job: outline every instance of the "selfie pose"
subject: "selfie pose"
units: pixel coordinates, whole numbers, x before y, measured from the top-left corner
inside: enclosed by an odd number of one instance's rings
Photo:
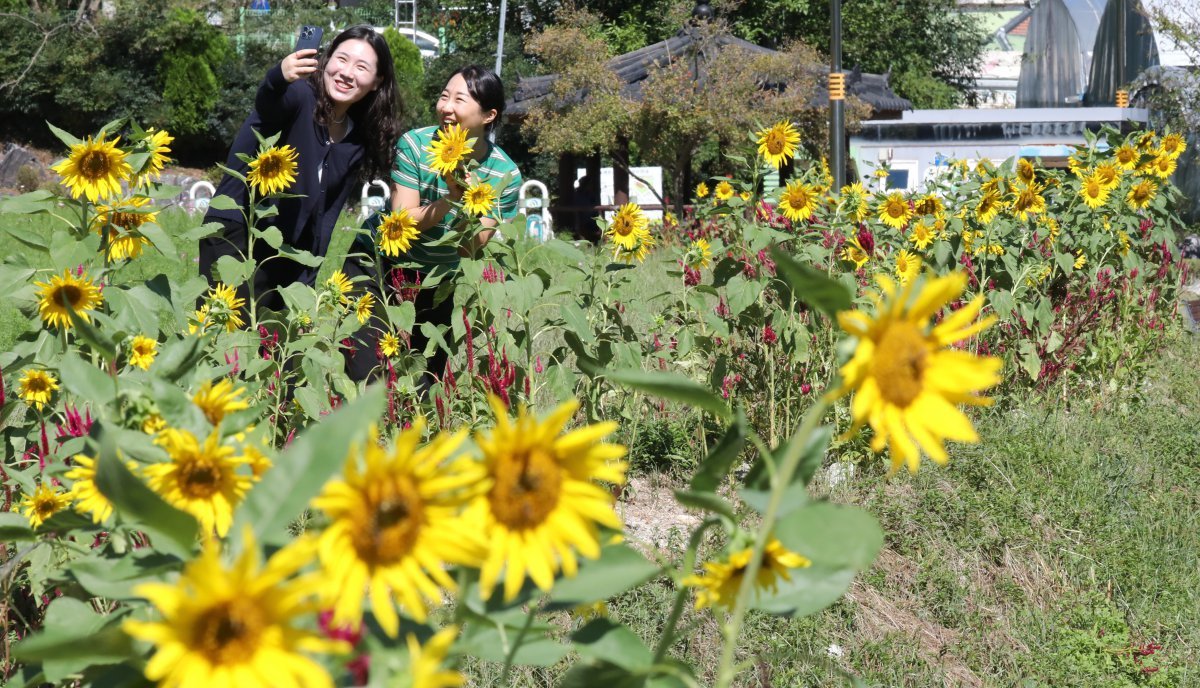
[[[391,167],[391,151],[398,132],[393,61],[384,38],[368,26],[356,26],[343,31],[331,42],[323,55],[304,44],[319,45],[320,30],[306,26],[301,32],[298,49],[268,71],[256,94],[255,107],[236,135],[226,165],[244,175],[249,167],[236,156],[241,153],[255,156],[260,146],[254,131],[265,137],[281,133],[277,146],[289,145],[297,151],[297,180],[285,191],[300,197],[275,200],[279,215],[260,224],[278,227],[286,245],[324,257],[338,216],[351,193],[364,180],[385,175]],[[213,266],[223,254],[242,259],[248,248],[245,211],[249,201],[244,182],[226,174],[216,191],[232,198],[242,209],[220,210],[210,207],[204,221],[221,223],[223,231],[200,242],[200,273],[214,284]],[[255,241],[254,293],[259,305],[277,310],[283,307],[277,289],[296,282],[313,285],[318,270],[282,257],[263,241]],[[238,293],[244,298],[247,290],[243,284]]]
[[[401,274],[386,282],[410,285],[427,284],[430,276],[438,276],[440,285],[454,278],[462,256],[475,256],[490,239],[498,222],[493,216],[481,219],[485,228],[461,246],[431,245],[464,220],[449,201],[461,201],[465,190],[448,175],[439,174],[430,165],[428,151],[441,130],[456,125],[468,131],[467,137],[476,139],[471,156],[480,165],[471,173],[476,181],[489,183],[496,189],[498,216],[507,221],[517,214],[521,174],[511,159],[500,147],[489,141],[488,135],[499,122],[506,102],[502,82],[494,72],[474,64],[455,71],[445,86],[434,108],[439,124],[407,131],[394,146],[392,211],[406,210],[416,222],[420,237],[408,251],[399,257]],[[421,288],[416,298],[416,319],[411,338],[411,350],[422,353],[428,340],[420,331],[421,322],[447,326],[453,314],[453,294],[443,289]],[[366,379],[378,363],[378,322],[356,335],[356,345],[348,364],[348,371],[355,380]],[[443,375],[447,353],[439,348],[429,358],[422,386],[427,387],[433,375]],[[375,283],[373,267],[350,260],[344,269],[348,276],[369,275],[371,284]],[[443,299],[435,303],[435,293]]]

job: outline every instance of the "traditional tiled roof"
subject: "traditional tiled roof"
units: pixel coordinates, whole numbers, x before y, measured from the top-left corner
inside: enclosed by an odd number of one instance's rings
[[[699,33],[694,27],[686,27],[675,35],[665,40],[610,59],[606,64],[622,82],[622,95],[635,100],[641,98],[641,89],[653,66],[664,66],[676,59],[694,54],[696,50],[715,51],[728,46],[736,46],[753,53],[768,54],[776,52],[725,33],[719,33],[708,42],[701,42]],[[898,96],[890,89],[886,75],[863,73],[857,69],[847,73],[847,91],[872,106],[878,115],[894,116],[901,111],[912,109],[912,103]],[[548,96],[558,75],[520,77],[511,101],[506,106],[505,114],[518,117],[527,114],[535,104]],[[814,95],[814,105],[826,104],[828,95],[823,84]],[[707,77],[702,71],[697,77],[702,85]]]

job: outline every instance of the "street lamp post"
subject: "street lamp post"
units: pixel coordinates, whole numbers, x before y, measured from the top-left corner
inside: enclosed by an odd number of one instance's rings
[[[845,126],[844,101],[845,85],[841,61],[841,40],[842,36],[841,13],[841,0],[831,0],[831,68],[828,87],[831,110],[830,117],[831,166],[836,190],[840,190],[845,183],[845,154],[844,150]]]

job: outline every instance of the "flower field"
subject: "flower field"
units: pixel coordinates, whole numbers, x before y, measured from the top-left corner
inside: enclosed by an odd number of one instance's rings
[[[118,123],[82,140],[62,131],[61,193],[36,192],[0,201],[0,229],[21,246],[0,264],[16,340],[0,357],[0,430],[3,434],[5,622],[11,646],[1,670],[16,684],[300,685],[461,686],[476,670],[495,686],[533,680],[530,667],[552,667],[559,685],[747,686],[763,669],[746,639],[775,617],[799,624],[844,600],[855,579],[874,566],[897,520],[815,488],[826,465],[853,458],[866,473],[928,489],[926,472],[979,455],[981,408],[1141,382],[1176,322],[1176,292],[1188,277],[1174,249],[1176,192],[1168,180],[1185,143],[1174,133],[1100,131],[1059,170],[1027,160],[952,164],[921,193],[881,192],[856,184],[835,190],[823,161],[798,159],[796,130],[783,122],[753,133],[736,170],[701,183],[686,216],[653,224],[631,203],[601,224],[602,246],[525,240],[523,221],[500,223],[503,236],[453,272],[410,282],[391,268],[419,235],[407,212],[388,213],[374,232],[350,230],[340,244],[380,275],[375,285],[349,279],[336,263],[286,245],[271,220],[297,173],[293,151],[267,138],[249,166],[251,240],[322,272],[314,287],[294,283],[282,290],[283,312],[258,307],[251,260],[222,257],[214,286],[195,274],[190,247],[219,229],[154,205],[178,193],[156,181],[169,159],[170,135]],[[697,522],[671,551],[625,537],[620,510],[642,434],[662,418],[681,418],[696,460],[685,465],[672,496]],[[495,190],[461,162],[476,142],[450,130],[428,150],[433,164],[464,186],[460,229],[438,243],[464,246],[498,213]],[[375,381],[355,384],[345,373],[344,355],[362,327],[380,327]],[[414,300],[419,288],[452,293],[455,315],[449,328],[418,321]],[[639,595],[658,597],[652,630],[605,611]],[[715,627],[714,654],[704,663],[679,648],[701,623]],[[785,186],[763,196],[761,170],[794,160],[797,173]],[[1141,660],[1123,667],[1137,684],[1180,685],[1171,669],[1144,672]],[[425,370],[428,355],[439,346],[450,355],[445,370]],[[428,335],[424,351],[409,347],[414,330]]]

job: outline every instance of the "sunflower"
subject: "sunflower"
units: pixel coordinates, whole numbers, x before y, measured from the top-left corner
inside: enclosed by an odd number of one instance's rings
[[[1104,183],[1094,174],[1084,178],[1081,184],[1080,193],[1086,205],[1090,208],[1095,209],[1105,204],[1110,194],[1110,188],[1104,185]]]
[[[452,436],[440,433],[427,445],[418,449],[425,427],[419,416],[413,427],[400,433],[390,451],[380,446],[373,431],[361,450],[362,466],[355,448],[347,459],[343,479],[330,482],[311,504],[329,517],[330,524],[319,537],[318,551],[336,623],[356,623],[361,619],[364,593],[368,594],[373,613],[384,630],[394,638],[399,632],[399,619],[392,600],[398,598],[408,614],[423,624],[430,608],[442,602],[441,589],[455,590],[455,582],[444,569],[446,563],[474,566],[481,564],[488,546],[480,531],[461,517],[462,507],[474,497],[487,480],[481,464],[468,458],[451,458],[466,438],[465,430]]]
[[[480,590],[484,599],[490,598],[503,570],[504,600],[513,600],[527,576],[543,591],[549,591],[559,568],[569,578],[578,571],[577,554],[594,560],[601,553],[597,524],[620,531],[623,524],[614,511],[612,494],[594,481],[624,484],[627,465],[620,459],[626,455],[625,447],[600,441],[618,428],[614,421],[603,422],[560,434],[579,406],[575,399],[564,403],[539,422],[522,406],[515,422],[511,421],[501,400],[489,398],[497,421],[491,432],[477,436],[490,480],[486,493],[477,498],[468,510],[468,516],[492,547],[480,573]]]
[[[722,202],[727,201],[734,196],[734,188],[728,181],[722,180],[715,186],[713,193],[715,199]]]
[[[157,222],[157,211],[144,209],[149,205],[153,207],[149,198],[142,196],[135,196],[120,204],[96,206],[97,215],[92,225],[95,231],[108,241],[107,257],[111,261],[131,259],[139,256],[150,241],[138,230],[143,224]]]
[[[395,257],[408,251],[420,234],[415,220],[405,208],[384,216],[378,230],[377,244],[384,254],[390,257]]]
[[[497,200],[496,191],[490,183],[483,182],[468,188],[464,193],[463,198],[464,208],[470,215],[483,216],[491,212]]]
[[[1023,222],[1031,216],[1046,212],[1046,202],[1041,193],[1042,187],[1035,183],[1020,188],[1011,206],[1012,213]]]
[[[1145,209],[1154,198],[1158,187],[1150,179],[1144,179],[1132,186],[1126,196],[1126,201],[1129,206],[1134,209]]]
[[[628,203],[623,205],[614,215],[608,226],[606,234],[612,240],[615,248],[627,252],[636,252],[650,237],[648,226],[648,221],[639,205],[635,203]]]
[[[976,220],[980,223],[986,225],[991,223],[1004,205],[998,192],[992,191],[982,194],[976,206],[974,212]]]
[[[168,145],[175,139],[165,131],[151,128],[143,141],[150,155],[142,169],[137,181],[138,185],[147,185],[152,178],[156,179],[160,177],[161,173],[169,159],[166,154],[172,152]]]
[[[790,121],[781,121],[770,127],[757,132],[758,154],[762,156],[768,164],[776,168],[782,167],[788,160],[794,157],[800,142],[800,135]]]
[[[914,280],[919,275],[921,268],[921,260],[919,256],[906,250],[901,250],[896,254],[895,265],[895,273],[898,281],[902,286]]]
[[[707,184],[702,181],[696,186],[695,190],[695,194],[698,199],[701,199],[707,197],[709,193],[709,188]]]
[[[52,373],[36,369],[27,369],[23,374],[18,383],[18,395],[27,405],[35,407],[40,411],[45,405],[49,403],[54,391],[59,389],[58,381]]]
[[[789,182],[780,197],[779,206],[786,218],[793,222],[797,222],[808,219],[812,216],[816,206],[816,195],[811,187],[797,180],[793,182]]]
[[[1031,184],[1035,177],[1036,171],[1032,162],[1025,158],[1021,158],[1017,161],[1016,170],[1016,175],[1018,180],[1027,185]]]
[[[447,175],[453,173],[466,158],[474,152],[474,139],[468,140],[469,131],[457,124],[451,124],[438,130],[436,137],[425,150],[429,153],[428,162],[431,168],[440,175]]]
[[[349,279],[341,269],[337,269],[324,283],[333,290],[337,295],[340,303],[344,304],[349,302],[349,295],[353,289],[353,285]]]
[[[155,443],[165,448],[169,457],[168,461],[147,466],[143,471],[151,488],[172,505],[189,513],[199,521],[205,534],[215,531],[220,538],[225,536],[232,522],[232,511],[252,485],[252,478],[237,473],[237,468],[248,463],[246,456],[237,455],[234,448],[223,444],[217,432],[211,433],[202,445],[189,431],[165,427],[155,438]]]
[[[926,194],[916,201],[914,205],[914,211],[916,215],[941,215],[944,211],[944,206],[941,198],[935,194]]]
[[[141,429],[144,434],[153,436],[166,427],[166,421],[158,413],[149,413],[143,420],[141,424]]]
[[[48,326],[68,329],[72,327],[71,312],[85,321],[90,321],[88,312],[98,307],[103,301],[100,289],[90,281],[84,273],[77,277],[69,270],[65,270],[61,276],[53,275],[48,282],[34,283],[38,288],[38,308],[42,318]]]
[[[1087,258],[1083,251],[1083,249],[1079,249],[1076,254],[1076,258],[1074,262],[1074,269],[1078,270],[1084,268],[1087,262]]]
[[[1186,150],[1187,146],[1185,137],[1178,133],[1170,133],[1163,136],[1159,148],[1159,154],[1175,159],[1179,158],[1182,153]]]
[[[94,524],[99,524],[108,520],[113,510],[113,505],[109,500],[97,487],[95,481],[96,472],[95,459],[84,455],[75,455],[72,460],[75,466],[63,476],[74,481],[68,494],[70,498],[76,502],[74,507],[77,512],[91,515]],[[126,466],[131,472],[136,470],[137,464],[132,461],[127,461]]]
[[[1168,155],[1161,154],[1154,157],[1146,166],[1149,173],[1162,179],[1167,179],[1174,173],[1177,165],[1176,160]]]
[[[126,159],[128,154],[117,146],[119,137],[107,142],[104,133],[97,138],[89,137],[82,142],[71,146],[68,157],[50,168],[60,175],[72,198],[78,198],[83,194],[92,203],[122,194],[121,183],[130,178],[131,168]]]
[[[231,413],[249,408],[249,404],[244,400],[239,398],[246,390],[242,388],[236,388],[230,380],[223,378],[214,384],[212,380],[205,381],[193,397],[193,401],[213,426],[220,424],[224,417]]]
[[[700,588],[695,604],[696,609],[714,606],[733,608],[753,553],[753,548],[745,548],[730,554],[724,562],[710,562],[705,564],[706,574],[689,576],[680,581],[684,586]],[[789,550],[776,538],[771,537],[765,546],[755,581],[754,592],[757,596],[763,590],[776,592],[778,579],[791,580],[791,569],[808,568],[812,563],[805,557]]]
[[[228,332],[234,332],[243,326],[244,322],[241,317],[240,311],[246,300],[238,296],[235,287],[219,283],[210,289],[207,295],[205,304],[202,308],[204,326],[210,323],[223,324]]]
[[[614,244],[613,255],[613,259],[624,263],[631,264],[635,262],[642,263],[649,254],[650,249],[656,245],[656,241],[648,233],[642,239],[635,249],[626,249],[619,245]]]
[[[396,356],[400,349],[400,342],[396,335],[388,331],[381,337],[379,346],[382,353],[389,358]]]
[[[701,238],[695,240],[689,247],[684,259],[684,264],[693,269],[702,269],[708,267],[711,263],[712,254],[710,244],[705,239]]]
[[[1120,182],[1122,171],[1121,167],[1112,161],[1098,164],[1095,168],[1093,173],[1099,180],[1103,184],[1110,190],[1116,187]]]
[[[934,234],[933,227],[923,219],[913,225],[908,240],[917,250],[924,250],[931,244],[934,239]]]
[[[1120,255],[1124,256],[1127,255],[1131,247],[1131,241],[1129,235],[1124,231],[1118,231],[1119,251]]]
[[[873,317],[860,310],[839,312],[838,321],[842,328],[859,340],[852,359],[841,368],[842,386],[830,394],[835,398],[854,392],[851,408],[853,423],[847,437],[869,422],[875,433],[870,446],[877,453],[890,446],[892,474],[905,464],[912,472],[918,468],[922,451],[943,465],[948,459],[943,440],[978,442],[978,437],[969,419],[957,408],[955,404],[988,405],[992,400],[977,393],[1000,381],[1001,359],[977,356],[952,346],[993,324],[995,315],[976,321],[983,304],[982,294],[930,329],[929,320],[964,291],[968,279],[963,271],[928,280],[921,291],[912,299],[915,281],[899,288],[884,274],[877,277],[883,295],[872,295],[877,316]]]
[[[900,192],[895,192],[888,194],[878,209],[880,220],[891,227],[898,229],[904,226],[913,215],[913,210]]]
[[[57,512],[70,505],[70,494],[56,491],[53,487],[42,482],[33,493],[24,497],[21,503],[22,509],[32,528],[36,529]]]
[[[153,362],[157,354],[157,350],[158,342],[154,339],[141,335],[137,335],[133,339],[130,345],[129,358],[129,364],[143,370],[147,370]]]
[[[855,182],[841,188],[840,192],[842,205],[854,222],[863,222],[869,215],[868,193],[860,182]]]
[[[356,318],[360,325],[367,323],[371,316],[375,304],[375,300],[373,295],[369,293],[365,293],[355,302],[355,312]]]
[[[1149,153],[1154,149],[1157,136],[1156,132],[1152,130],[1144,132],[1138,137],[1137,144],[1138,150],[1144,153]]]
[[[256,158],[249,163],[249,171],[246,176],[247,180],[260,196],[267,196],[286,191],[296,180],[298,151],[288,144],[281,147],[275,146],[260,152]]]
[[[1117,165],[1122,169],[1127,171],[1135,169],[1140,158],[1140,154],[1136,148],[1127,143],[1119,146],[1114,150],[1114,157]]]
[[[449,649],[457,636],[457,626],[450,626],[442,629],[428,640],[423,647],[412,633],[407,635],[406,642],[409,650],[408,669],[409,686],[413,688],[453,688],[463,685],[464,677],[458,671],[445,669],[442,667]]]
[[[856,270],[861,269],[869,260],[871,256],[863,247],[856,237],[851,237],[846,243],[841,254],[841,260],[854,263]]]
[[[312,576],[287,580],[308,561],[303,547],[291,546],[277,551],[262,568],[252,533],[248,529],[243,552],[230,568],[224,568],[219,544],[209,540],[200,556],[187,564],[176,583],[143,583],[134,592],[148,600],[163,617],[161,621],[126,620],[121,626],[129,636],[155,644],[156,650],[144,669],[146,678],[168,687],[265,688],[282,685],[300,688],[332,688],[333,682],[324,668],[301,652],[347,652],[350,648],[344,641],[326,640],[295,621],[313,612],[311,598],[324,582]]]

